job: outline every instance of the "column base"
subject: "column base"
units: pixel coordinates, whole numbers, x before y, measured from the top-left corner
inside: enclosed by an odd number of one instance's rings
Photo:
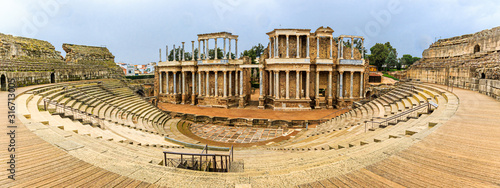
[[[181,104],[185,104],[186,100],[186,96],[187,95],[183,94],[181,96]]]
[[[195,105],[196,103],[196,95],[192,95],[191,98],[191,103],[192,101],[191,105]]]
[[[265,104],[264,106],[265,102],[265,98],[261,97],[259,97],[259,102],[258,109],[265,109]]]
[[[240,97],[239,100],[238,108],[244,108],[245,106],[245,102],[244,97]]]
[[[327,107],[328,109],[332,109],[333,107],[333,102],[332,98],[328,98],[330,99],[327,99]]]

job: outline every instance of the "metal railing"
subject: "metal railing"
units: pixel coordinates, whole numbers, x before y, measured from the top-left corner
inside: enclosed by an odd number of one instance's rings
[[[164,151],[164,165],[166,166],[186,169],[202,171],[213,172],[230,172],[231,166],[234,159],[233,147],[232,145],[230,151],[229,149],[229,154],[208,154],[208,145],[205,146],[201,153],[186,153],[176,152]],[[177,156],[181,157],[167,157],[167,154]]]
[[[393,116],[387,118],[383,118],[379,117],[374,118],[373,117],[371,121],[365,121],[365,133],[367,128],[367,123],[371,123],[372,125],[372,129],[375,129],[374,124],[378,124],[378,126],[377,128],[381,126],[381,125],[386,126],[388,126],[390,122],[396,121],[396,124],[398,120],[400,120],[407,119],[411,114],[416,113],[414,117],[418,117],[418,114],[419,110],[424,109],[426,106],[427,108],[427,113],[430,113],[431,109],[431,103],[427,102],[411,109],[398,113]],[[379,119],[383,121],[375,121],[373,119]],[[432,106],[437,107],[437,106],[432,105]]]
[[[43,99],[44,103],[44,110],[47,110],[47,106],[50,105],[54,105],[56,108],[56,113],[63,114],[64,114],[68,111],[72,113],[73,117],[73,119],[82,119],[82,121],[95,122],[101,126],[102,129],[104,125],[103,119],[100,118],[96,115],[91,114],[77,109],[72,108],[48,99]]]

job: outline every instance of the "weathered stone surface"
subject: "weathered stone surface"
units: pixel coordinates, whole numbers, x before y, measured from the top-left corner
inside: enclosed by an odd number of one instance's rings
[[[114,63],[114,58],[115,56],[111,54],[111,52],[105,47],[88,46],[82,45],[68,44],[64,43],[63,46],[62,46],[66,53],[66,59],[65,57],[66,62],[92,61],[97,61],[110,62]]]
[[[56,59],[60,60],[63,59],[60,52],[55,50],[53,45],[46,41],[35,39],[28,38],[9,35],[4,34],[0,33],[0,59],[13,59],[26,58],[49,59]]]

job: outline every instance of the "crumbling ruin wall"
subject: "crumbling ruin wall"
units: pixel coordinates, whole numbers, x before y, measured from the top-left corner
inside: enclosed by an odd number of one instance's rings
[[[87,80],[91,79],[112,78],[122,79],[124,75],[122,70],[114,62],[114,57],[107,49],[99,47],[94,48],[99,50],[103,52],[96,52],[97,50],[80,50],[80,47],[75,47],[71,46],[65,48],[74,49],[70,54],[71,59],[80,59],[79,63],[65,62],[59,51],[56,51],[53,45],[46,41],[41,40],[2,34],[0,32],[0,78],[9,80],[14,78],[18,87],[40,84],[53,83],[68,81]],[[1,86],[2,90],[5,90],[5,87]],[[94,49],[92,46],[87,48]]]
[[[65,61],[68,62],[109,62],[114,63],[114,60],[115,56],[111,54],[111,52],[105,47],[88,46],[82,45],[68,44],[64,43],[62,46],[64,51],[66,52],[66,56]]]
[[[53,45],[46,41],[21,37],[13,36],[0,33],[0,59],[16,59],[20,58],[29,59],[54,59],[61,60],[63,59],[60,52],[55,50],[55,48]]]
[[[488,95],[500,101],[500,26],[492,29],[479,32],[474,34],[464,35],[447,39],[442,39],[432,45],[423,52],[423,58],[412,65],[406,72],[406,78],[417,79],[421,81],[440,84],[472,90]]]

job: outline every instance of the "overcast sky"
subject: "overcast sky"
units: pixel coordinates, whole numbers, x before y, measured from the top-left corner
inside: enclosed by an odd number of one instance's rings
[[[183,41],[187,43],[185,51],[191,51],[191,41],[197,39],[197,34],[226,31],[239,35],[238,46],[239,53],[259,43],[266,45],[269,40],[266,33],[276,28],[305,28],[314,31],[321,26],[330,26],[334,31],[333,36],[344,35],[360,35],[366,37],[365,46],[368,49],[376,43],[384,43],[388,41],[397,49],[398,55],[408,54],[421,57],[421,52],[437,39],[472,33],[500,26],[500,1],[496,0],[475,1],[465,0],[444,0],[440,1],[430,0],[376,0],[362,1],[358,0],[324,1],[282,0],[284,1],[256,0],[249,1],[237,0],[162,1],[158,0],[46,0],[0,0],[0,33],[29,37],[48,41],[64,54],[61,43],[68,43],[99,46],[105,46],[116,56],[115,61],[136,64],[143,64],[159,60],[158,49],[162,48],[163,55],[167,44],[171,50],[172,44],[180,45]],[[218,46],[222,47],[222,40],[219,40]]]

